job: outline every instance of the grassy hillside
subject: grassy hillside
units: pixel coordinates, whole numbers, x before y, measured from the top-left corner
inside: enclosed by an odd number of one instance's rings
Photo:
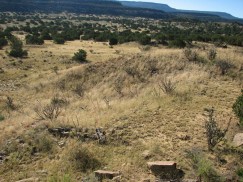
[[[242,131],[239,120],[231,110],[243,87],[243,56],[242,45],[242,26],[235,23],[215,23],[188,21],[177,22],[140,18],[130,18],[110,16],[82,15],[66,13],[57,14],[29,13],[1,13],[0,30],[0,131],[0,181],[16,181],[20,180],[58,182],[76,181],[95,182],[94,171],[98,169],[118,171],[120,176],[112,181],[126,182],[155,181],[154,177],[147,167],[147,162],[156,161],[175,161],[179,169],[185,173],[184,179],[201,179],[205,181],[241,181],[243,147],[233,145],[233,137]]]
[[[54,44],[50,41],[45,41],[44,45],[36,46],[24,45],[30,54],[26,59],[17,59],[8,57],[5,52],[9,47],[0,50],[1,61],[0,66],[2,68],[0,90],[0,110],[5,119],[0,124],[1,153],[4,157],[4,161],[0,165],[0,177],[6,181],[14,181],[27,178],[37,178],[41,181],[79,181],[83,179],[87,181],[95,181],[93,174],[94,169],[102,169],[120,171],[122,175],[120,181],[141,181],[148,178],[152,180],[155,178],[149,172],[146,166],[146,161],[165,160],[174,160],[185,173],[185,178],[197,178],[200,171],[196,168],[188,154],[200,155],[210,171],[216,170],[218,174],[224,178],[229,177],[236,179],[235,171],[242,166],[242,148],[232,148],[232,137],[240,130],[231,108],[243,85],[242,80],[242,49],[236,47],[216,48],[217,56],[214,61],[210,61],[207,55],[210,50],[215,48],[209,44],[197,43],[192,51],[199,56],[193,60],[186,56],[184,49],[172,49],[161,46],[157,47],[151,47],[141,46],[136,43],[129,43],[115,46],[111,48],[105,43],[99,43],[91,41],[73,41],[60,45]],[[214,152],[208,152],[204,123],[207,119],[205,108],[210,108],[215,107],[215,117],[220,127],[226,128],[229,120],[232,118],[226,140],[215,147]],[[78,64],[71,59],[74,52],[81,48],[87,51],[89,63],[85,64]],[[68,137],[56,136],[50,133],[51,129],[58,127],[71,128],[72,133]],[[101,145],[93,137],[96,128],[102,128],[106,133],[107,142]],[[56,118],[40,117],[48,106],[57,106],[59,111]],[[222,68],[218,62],[223,59],[233,66],[228,69],[226,73],[222,74]],[[171,81],[175,89],[170,92],[165,92],[163,84]],[[85,160],[76,156],[84,156]]]

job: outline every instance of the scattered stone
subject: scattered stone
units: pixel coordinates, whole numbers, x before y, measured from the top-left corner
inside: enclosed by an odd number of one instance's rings
[[[98,170],[93,173],[95,173],[95,177],[99,180],[98,181],[102,182],[104,178],[105,179],[114,179],[116,177],[120,175],[120,173],[118,172],[108,171],[102,170]]]
[[[191,137],[189,135],[185,134],[178,134],[177,137],[178,139],[186,141],[191,140]]]
[[[65,141],[59,141],[58,143],[59,147],[64,147],[65,145]]]
[[[37,171],[38,174],[43,176],[47,176],[48,175],[48,171],[46,170],[41,170]]]
[[[99,128],[95,129],[97,130],[91,129],[93,130],[86,128],[82,128],[64,127],[59,127],[55,128],[48,128],[49,133],[57,137],[66,138],[70,137],[75,138],[75,137],[84,142],[98,140],[100,144],[102,144],[106,143],[106,133]],[[57,144],[62,147],[66,143],[61,142]]]
[[[243,144],[243,133],[239,133],[235,135],[233,141],[233,145],[236,147],[242,146]]]
[[[142,156],[145,158],[143,159],[148,159],[152,157],[152,155],[149,150],[145,150],[142,154]]]
[[[99,143],[102,144],[106,143],[106,135],[104,134],[107,134],[103,131],[102,130],[101,128],[97,128],[96,131],[96,133]]]
[[[64,137],[68,137],[70,133],[71,129],[72,128],[65,128],[60,127],[56,128],[49,128],[48,131],[55,136]]]
[[[117,176],[113,178],[112,181],[116,182],[120,182],[121,180],[121,176]]]

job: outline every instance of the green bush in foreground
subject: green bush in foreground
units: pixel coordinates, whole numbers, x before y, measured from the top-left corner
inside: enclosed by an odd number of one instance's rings
[[[0,49],[3,49],[1,48],[5,46],[9,43],[8,42],[5,38],[1,38],[0,36]]]
[[[94,170],[100,167],[101,165],[100,161],[97,159],[96,158],[90,150],[88,150],[88,148],[80,146],[76,146],[70,151],[69,156],[69,162],[71,162],[75,169],[82,172],[86,172],[90,170]]]
[[[87,52],[85,50],[79,49],[79,51],[75,53],[74,52],[73,60],[83,63],[81,62],[87,62],[86,58],[87,56]]]
[[[9,53],[10,56],[15,57],[24,57],[28,55],[27,51],[25,50],[23,50],[23,44],[21,40],[16,37],[12,37],[10,41],[11,41],[10,45],[11,47],[11,51]]]
[[[3,121],[5,118],[0,112],[0,121]]]
[[[240,121],[240,125],[243,126],[243,90],[241,90],[241,94],[237,99],[233,105],[233,110],[235,114],[239,119]]]
[[[219,182],[223,180],[222,179],[221,177],[213,166],[211,162],[206,158],[202,152],[196,149],[191,149],[193,150],[186,151],[186,154],[188,158],[189,158],[192,166],[194,170],[198,176],[200,180],[199,181],[215,182]]]
[[[44,44],[44,40],[41,38],[35,35],[27,35],[26,38],[26,44],[40,45]]]

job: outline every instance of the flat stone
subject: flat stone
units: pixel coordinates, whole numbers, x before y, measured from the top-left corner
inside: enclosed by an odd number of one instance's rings
[[[94,172],[96,177],[101,181],[104,179],[113,179],[115,177],[120,175],[120,173],[119,172],[109,171],[102,170],[98,170]]]
[[[27,178],[29,179],[25,179],[17,181],[15,182],[38,182],[40,180],[37,178]]]
[[[156,176],[161,176],[159,177],[164,178],[166,179],[171,177],[175,175],[176,175],[177,172],[176,163],[172,161],[156,161],[154,162],[148,162],[147,164],[152,173]]]
[[[243,144],[243,133],[239,133],[235,135],[233,141],[233,145],[236,147],[242,146]]]
[[[170,167],[174,169],[176,169],[176,163],[173,161],[157,161],[153,162],[149,162],[147,163],[149,168],[151,168],[155,166],[162,167],[166,167],[166,168]]]

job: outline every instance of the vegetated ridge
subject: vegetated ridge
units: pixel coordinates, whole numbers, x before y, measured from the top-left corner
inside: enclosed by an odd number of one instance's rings
[[[225,21],[230,19],[234,19],[234,17],[223,13],[210,12],[186,11],[178,10],[171,8],[167,5],[152,3],[128,2],[124,2],[100,0],[90,0],[92,1],[84,0],[57,0],[49,1],[45,0],[41,1],[37,0],[29,1],[31,0],[13,0],[9,1],[5,0],[0,0],[1,5],[0,12],[4,12],[8,11],[13,12],[43,12],[47,13],[54,12],[61,12],[65,11],[75,13],[90,14],[94,14],[98,15],[102,14],[109,15],[121,16],[140,17],[150,18],[174,20],[177,19],[194,19],[208,21]]]
[[[121,3],[113,1],[93,0],[60,0],[62,1],[57,0],[49,1],[45,0],[41,1],[35,0],[32,1],[28,0],[14,0],[10,1],[4,0],[0,0],[1,5],[0,8],[0,12],[8,12],[6,11],[15,12],[43,12],[47,13],[54,12],[61,12],[65,11],[75,13],[89,14],[93,14],[100,15],[100,14],[120,16],[130,16],[134,17],[139,16],[139,17],[158,18],[168,18],[173,16],[159,10],[144,9],[138,8],[129,8],[122,5]]]
[[[205,11],[188,10],[184,10],[176,9],[171,7],[166,4],[156,3],[146,2],[128,1],[121,1],[122,5],[130,7],[143,8],[147,8],[151,9],[160,10],[169,13],[174,13],[195,15],[198,14],[211,15],[215,15],[225,19],[233,20],[236,19],[240,19],[236,17],[235,17],[228,13],[224,12]]]

